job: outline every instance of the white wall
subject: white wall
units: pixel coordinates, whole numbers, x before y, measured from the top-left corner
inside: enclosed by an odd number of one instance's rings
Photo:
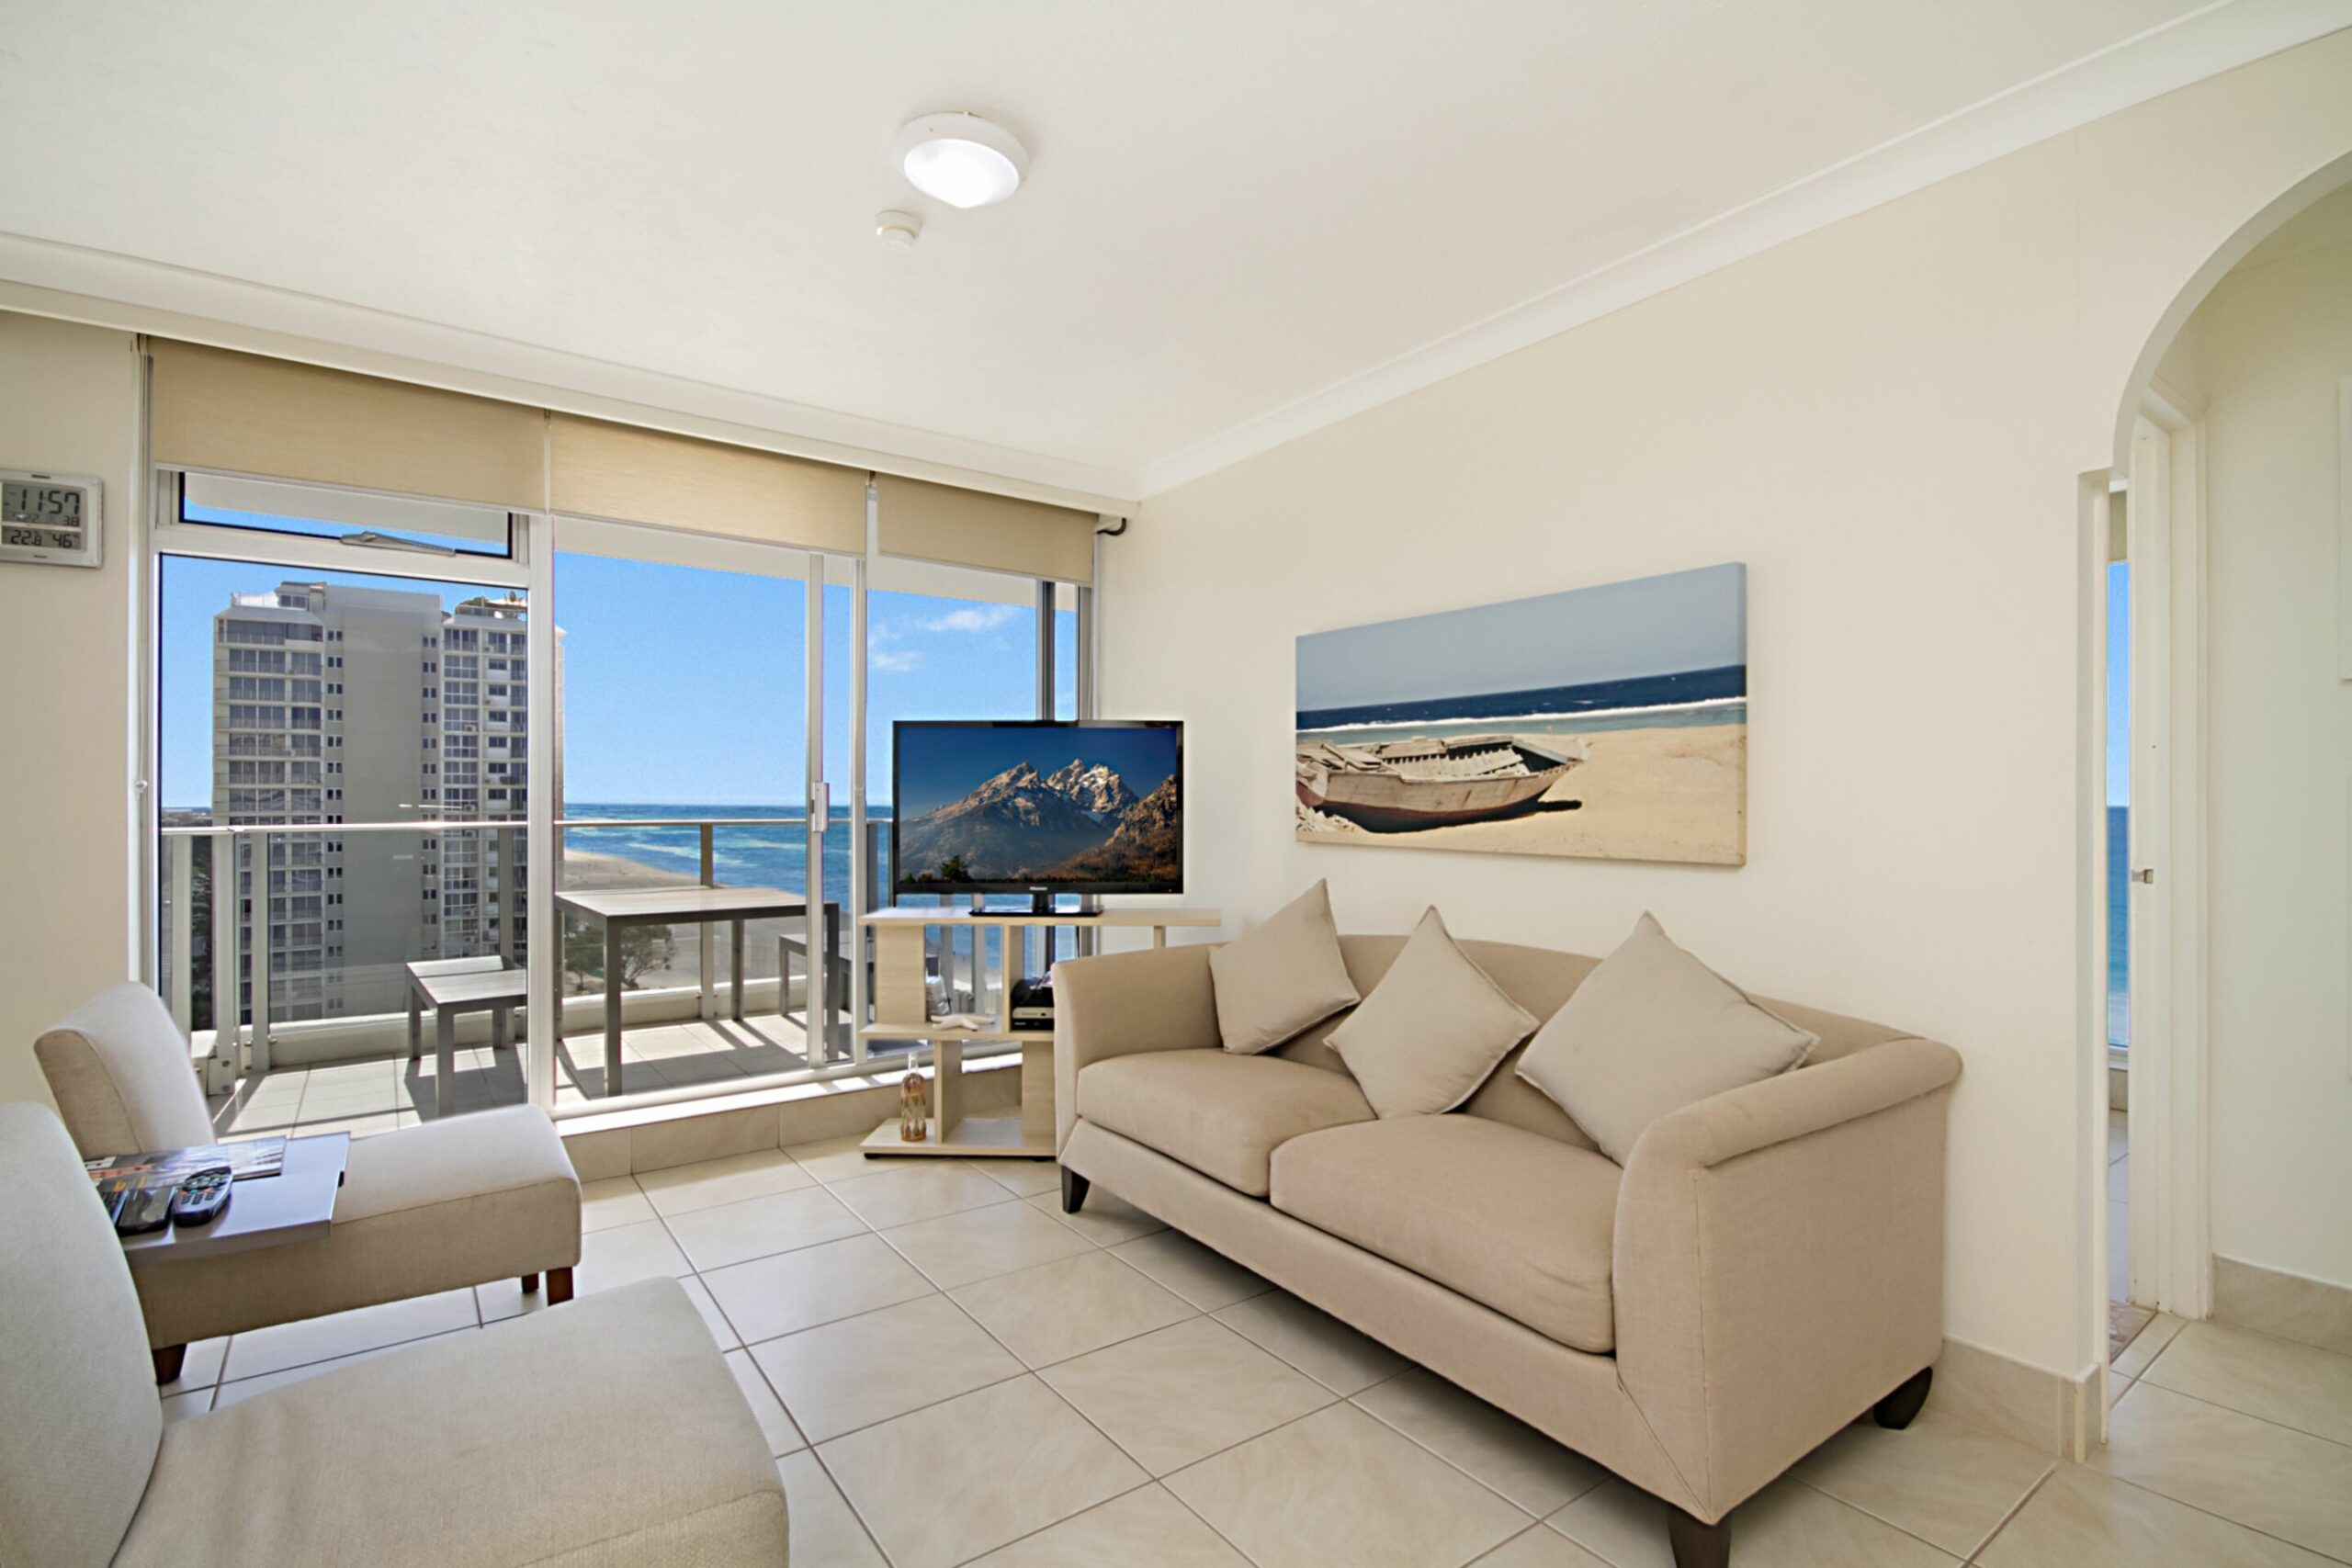
[[[1812,236],[1151,501],[1109,558],[1104,711],[1189,716],[1194,892],[1245,923],[1324,874],[1350,926],[1399,929],[1431,899],[1465,932],[1604,949],[1647,907],[1710,958],[1757,987],[1880,1017],[1952,1041],[1969,1063],[1954,1106],[1949,1332],[2056,1371],[2080,1371],[2098,1332],[2099,1123],[2077,1002],[2077,959],[2098,901],[2080,897],[2078,789],[2078,475],[2109,463],[2117,411],[2154,326],[2254,213],[2352,148],[2352,34],[2338,34],[2148,104]],[[1298,632],[1732,558],[1751,564],[1750,864],[1728,871],[1295,846],[1288,831],[1291,641]],[[137,389],[126,336],[0,317],[0,463],[69,465],[107,476],[115,532],[105,573],[0,566],[0,1098],[39,1097],[30,1033],[95,987],[134,972],[134,494]]]
[[[2193,347],[2183,366],[2206,402],[2209,599],[2209,852],[2214,1247],[2218,1255],[2352,1287],[2352,1029],[2346,992],[2352,942],[2352,685],[2341,677],[2338,643],[2338,384],[2352,374],[2352,191],[2312,210],[2226,277],[2192,320]]]
[[[98,571],[0,562],[0,1100],[49,1099],[30,1049],[38,1032],[96,990],[135,973],[136,686],[132,653],[141,539],[133,514],[144,502],[135,488],[141,382],[130,334],[0,313],[0,465],[97,475],[104,483],[105,562]]]
[[[2055,1371],[2078,1374],[2097,1353],[2099,1162],[2080,970],[2098,913],[2081,879],[2086,788],[2081,475],[2109,464],[2118,402],[2160,316],[2233,232],[2280,193],[2352,148],[2352,39],[2340,35],[2147,105],[1824,231],[1146,502],[1107,569],[1103,713],[1188,717],[1192,886],[1243,926],[1323,875],[1346,929],[1402,931],[1432,901],[1459,933],[1607,952],[1644,910],[1745,985],[1944,1038],[1967,1058],[1952,1111],[1947,1333]],[[1293,639],[1303,632],[1736,559],[1750,567],[1748,864],[1737,871],[1297,844],[1291,836]]]

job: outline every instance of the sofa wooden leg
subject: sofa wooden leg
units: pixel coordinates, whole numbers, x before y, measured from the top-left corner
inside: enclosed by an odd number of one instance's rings
[[[1728,1568],[1730,1535],[1727,1520],[1708,1524],[1685,1512],[1668,1506],[1668,1530],[1675,1568]]]
[[[187,1348],[185,1344],[153,1348],[151,1352],[156,1382],[160,1385],[176,1381],[182,1373]]]
[[[567,1303],[573,1299],[572,1269],[568,1267],[547,1270],[547,1302],[551,1305]]]
[[[1061,1204],[1064,1213],[1076,1213],[1082,1206],[1091,1186],[1090,1179],[1065,1166],[1060,1168]]]
[[[535,1293],[539,1290],[540,1277],[537,1272],[520,1276],[521,1291],[526,1295]]]
[[[1907,1427],[1921,1409],[1928,1394],[1932,1378],[1932,1367],[1921,1370],[1875,1404],[1872,1413],[1877,1425],[1883,1428],[1900,1430]]]

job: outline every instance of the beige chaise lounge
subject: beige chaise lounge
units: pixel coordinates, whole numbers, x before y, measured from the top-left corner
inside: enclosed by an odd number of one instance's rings
[[[166,1425],[144,1355],[141,1308],[122,1254],[65,1131],[44,1108],[0,1104],[0,1568],[505,1568],[695,1564],[702,1568],[777,1568],[787,1561],[786,1505],[769,1446],[699,1314],[674,1280],[646,1281],[474,1332],[409,1348]],[[534,1452],[526,1433],[560,1446]]]
[[[531,1292],[545,1272],[549,1301],[568,1301],[582,1246],[579,1183],[551,1122],[539,1110],[513,1106],[352,1140],[331,1232],[322,1239],[211,1258],[144,1266],[134,1271],[159,1382],[175,1379],[189,1342],[513,1277]],[[145,986],[127,982],[105,991],[38,1038],[35,1052],[66,1125],[85,1156],[210,1144],[216,1138],[186,1043],[161,999]]]
[[[1941,1346],[1945,1093],[1960,1067],[1951,1048],[1856,1020],[1775,1002],[1772,1009],[1822,1038],[1806,1067],[1688,1106],[1648,1127],[1620,1169],[1555,1105],[1515,1075],[1516,1050],[1458,1112],[1381,1121],[1325,1040],[1337,1018],[1261,1056],[1221,1049],[1207,945],[1069,961],[1057,966],[1057,1102],[1065,1208],[1076,1210],[1092,1180],[1666,1500],[1679,1568],[1728,1561],[1727,1513],[1867,1408],[1894,1427],[1916,1415]],[[1461,948],[1539,1020],[1553,1014],[1598,961],[1544,949],[1465,941]],[[1369,995],[1405,939],[1350,936],[1341,946],[1358,991]]]

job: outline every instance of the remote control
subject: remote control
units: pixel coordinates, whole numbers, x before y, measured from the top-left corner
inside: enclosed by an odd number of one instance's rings
[[[232,1190],[232,1171],[225,1165],[203,1168],[191,1174],[178,1187],[170,1202],[170,1218],[175,1224],[189,1225],[201,1224],[215,1219],[226,1207]]]
[[[172,1201],[176,1189],[169,1184],[140,1188],[130,1193],[116,1221],[117,1233],[127,1236],[161,1230],[169,1221]]]

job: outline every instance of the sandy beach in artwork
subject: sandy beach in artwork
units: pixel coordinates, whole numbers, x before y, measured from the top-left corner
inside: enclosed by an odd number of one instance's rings
[[[1534,810],[1518,818],[1376,833],[1330,815],[1297,807],[1299,840],[1312,842],[1738,864],[1745,861],[1745,724],[1600,730],[1578,736],[1587,759],[1554,784]],[[1537,745],[1558,743],[1544,735],[1524,737]]]

